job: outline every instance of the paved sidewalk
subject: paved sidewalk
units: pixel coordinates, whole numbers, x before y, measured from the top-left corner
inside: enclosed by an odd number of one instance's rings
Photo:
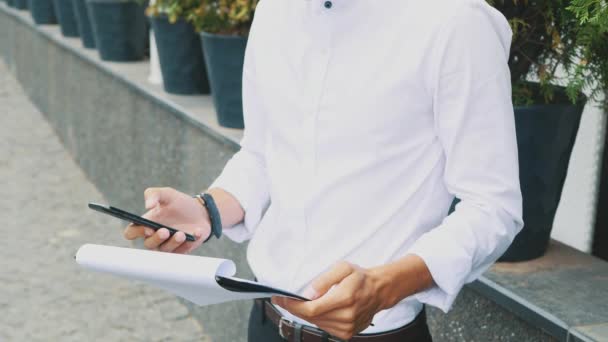
[[[63,148],[58,138],[44,118],[30,102],[0,59],[0,334],[0,341],[207,341],[201,328],[189,314],[185,306],[166,292],[108,276],[82,270],[75,263],[73,257],[79,246],[89,242],[122,246],[129,245],[123,240],[119,222],[87,209],[87,201],[103,201],[102,197]]]

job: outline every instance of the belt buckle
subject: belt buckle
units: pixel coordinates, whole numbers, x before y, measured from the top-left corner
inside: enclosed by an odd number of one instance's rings
[[[289,338],[286,336],[285,336],[282,329],[284,324],[288,324],[291,322],[289,321],[283,317],[281,317],[279,321],[278,328],[278,332],[281,338],[282,338],[286,340]]]

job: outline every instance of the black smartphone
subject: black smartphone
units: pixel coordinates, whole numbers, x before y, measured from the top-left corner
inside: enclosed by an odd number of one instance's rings
[[[167,226],[144,218],[138,215],[110,206],[105,206],[100,204],[94,203],[89,203],[88,206],[89,208],[102,213],[107,214],[120,219],[139,225],[148,227],[154,229],[155,231],[161,228],[165,228],[170,232],[170,236],[178,232],[179,230]],[[193,235],[184,233],[187,241],[195,241],[196,239]]]

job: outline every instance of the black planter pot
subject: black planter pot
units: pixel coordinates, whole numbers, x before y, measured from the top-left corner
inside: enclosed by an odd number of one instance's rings
[[[26,0],[13,0],[14,6],[16,8],[21,10],[25,10],[28,9],[28,1]]]
[[[35,23],[39,25],[44,24],[56,24],[57,21],[52,0],[29,0],[28,6],[33,19]]]
[[[53,0],[55,14],[60,25],[61,31],[64,37],[78,37],[79,35],[78,27],[76,21],[75,14],[73,9],[72,0]]]
[[[582,100],[578,105],[567,104],[538,105],[515,108],[515,114],[520,170],[520,180],[523,199],[523,217],[525,226],[517,236],[512,244],[499,260],[502,261],[521,261],[533,259],[541,256],[546,252],[556,211],[561,195],[572,150],[578,130],[584,105]]]
[[[572,150],[578,130],[586,98],[582,94],[576,104],[572,104],[567,98],[563,90],[558,90],[556,94],[554,104],[545,104],[515,107],[515,119],[518,148],[520,183],[523,200],[523,214],[524,226],[505,253],[500,257],[498,261],[514,262],[532,260],[545,254],[549,243],[552,227],[557,207],[559,203]],[[450,209],[451,214],[459,200],[457,198]]]
[[[211,34],[204,32],[201,35],[204,55],[209,77],[212,93],[213,100],[216,110],[218,121],[221,126],[232,128],[244,128],[243,118],[242,97],[242,79],[244,56],[247,39],[246,37],[219,35]]]
[[[145,39],[147,39],[146,26],[143,6],[131,1],[87,0],[88,13],[95,39],[96,46],[99,52],[101,59],[109,61],[134,61],[143,59],[145,47]]]
[[[86,48],[95,48],[95,42],[89,18],[87,7],[86,0],[72,0],[72,3],[78,28],[83,45]]]
[[[166,16],[150,17],[150,19],[157,47],[164,89],[169,93],[178,94],[209,94],[209,83],[207,77],[203,55],[201,48],[200,36],[194,30],[193,26],[182,19],[171,25]]]
[[[145,17],[145,30],[148,34],[146,36],[144,40],[144,53],[145,57],[149,58],[150,56],[150,39],[149,35],[152,29],[151,26],[150,19],[147,17]],[[145,9],[144,12],[145,14]]]

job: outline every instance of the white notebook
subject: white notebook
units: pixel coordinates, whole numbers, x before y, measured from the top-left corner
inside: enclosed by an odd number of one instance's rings
[[[269,297],[273,295],[279,295],[304,300],[309,300],[296,294],[256,282],[233,277],[236,272],[236,266],[232,260],[218,258],[168,253],[147,250],[90,244],[86,244],[80,247],[75,257],[76,261],[80,266],[94,271],[106,273],[146,283],[165,290],[201,306],[237,300]]]

